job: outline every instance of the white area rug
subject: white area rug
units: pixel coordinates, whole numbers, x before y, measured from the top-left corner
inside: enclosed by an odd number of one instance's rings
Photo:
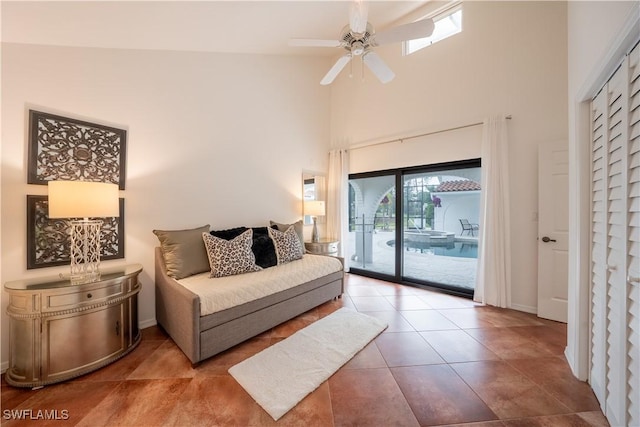
[[[230,368],[229,372],[267,413],[276,421],[291,409],[307,395],[312,392],[388,326],[383,321],[347,308],[343,308],[315,322],[282,341]]]

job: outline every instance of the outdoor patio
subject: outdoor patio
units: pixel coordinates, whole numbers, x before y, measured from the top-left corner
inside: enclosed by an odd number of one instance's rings
[[[404,276],[468,289],[475,289],[477,258],[467,258],[437,255],[430,253],[423,253],[406,250],[402,252],[404,257]],[[377,231],[371,234],[372,242],[372,255],[371,262],[363,263],[362,259],[356,260],[351,258],[356,252],[356,232],[349,233],[349,243],[345,257],[350,259],[349,265],[355,268],[393,275],[395,271],[395,248],[386,243],[395,239],[395,233],[391,231]],[[464,236],[465,241],[477,242],[476,238],[468,238]]]

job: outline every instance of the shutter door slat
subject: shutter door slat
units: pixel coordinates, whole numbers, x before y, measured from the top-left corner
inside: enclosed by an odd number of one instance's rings
[[[620,149],[621,147],[616,145],[610,153],[609,164],[613,166],[614,168],[615,166],[614,173],[619,173],[622,169],[623,165],[621,164],[615,165],[615,163],[619,163],[622,160],[623,154],[622,150]]]
[[[636,79],[636,80],[631,82],[629,91],[630,93],[630,99],[634,99],[635,95],[637,95],[640,90],[640,79]],[[629,109],[633,111],[633,107]]]
[[[640,75],[640,49],[636,46],[628,55],[629,60],[630,76],[630,80],[633,81],[637,80]]]
[[[640,105],[640,95],[639,97],[637,93],[635,96],[631,98],[630,103],[630,111],[633,111],[637,109]],[[640,85],[640,80],[638,80],[638,84]],[[635,122],[630,122],[633,123]]]
[[[594,161],[593,166],[593,170],[601,173],[602,170],[604,165],[604,159],[601,157]],[[594,177],[594,181],[597,179],[601,179],[604,177],[600,176],[598,178]]]
[[[639,122],[640,120],[640,107],[639,109],[637,105],[632,109],[631,110],[631,114],[629,118],[631,126]],[[636,94],[634,98],[634,100],[636,100],[640,101],[640,94]]]
[[[604,212],[604,203],[601,201],[594,203],[594,212]],[[597,220],[604,222],[604,220],[603,216],[598,216],[600,217],[594,218],[594,220],[598,219]]]
[[[611,190],[615,191],[616,189],[620,189],[622,180],[621,173],[612,173],[610,172],[608,179],[609,179],[608,188]],[[618,193],[614,194],[609,193],[609,200],[614,200],[621,196],[619,193],[620,190],[618,190]]]
[[[623,205],[622,201],[616,198],[616,195],[619,195],[623,192],[621,192],[619,187],[614,188],[610,189],[609,196],[609,205],[607,211],[610,212],[619,212]]]
[[[621,128],[622,114],[623,114],[620,108],[619,108],[610,116],[609,125],[609,129],[611,134],[615,136],[619,135]],[[619,102],[616,102],[616,107],[619,107]]]
[[[631,242],[629,246],[629,254],[639,260],[636,263],[640,262],[640,237],[639,239],[637,235]]]
[[[640,151],[635,151],[630,157],[629,163],[630,167],[639,167],[640,165]]]
[[[629,131],[630,133],[630,140],[633,140],[639,137],[640,135],[640,121],[632,125]],[[640,97],[638,97],[639,99],[640,101]]]
[[[629,234],[629,240],[631,243],[636,242],[640,242],[640,227],[636,226],[632,226],[631,228],[632,228],[631,232]],[[640,214],[636,214],[637,219],[639,215],[640,217]],[[637,223],[638,222],[634,223],[637,224]]]

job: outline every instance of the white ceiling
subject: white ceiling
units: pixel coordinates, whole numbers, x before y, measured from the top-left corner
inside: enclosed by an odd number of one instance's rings
[[[88,47],[221,52],[276,54],[293,54],[336,55],[335,48],[296,48],[286,45],[289,38],[306,38],[337,39],[341,29],[348,23],[349,1],[315,1],[304,0],[292,1],[226,1],[43,1],[39,2],[21,1],[2,1],[2,42]],[[369,9],[369,20],[378,31],[419,18],[436,2],[425,1],[371,1]]]

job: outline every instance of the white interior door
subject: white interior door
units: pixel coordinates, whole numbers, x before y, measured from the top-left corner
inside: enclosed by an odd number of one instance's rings
[[[541,144],[539,148],[539,173],[538,204],[539,208],[538,229],[538,316],[544,318],[567,323],[568,273],[568,162],[568,154],[567,143],[553,143]]]

